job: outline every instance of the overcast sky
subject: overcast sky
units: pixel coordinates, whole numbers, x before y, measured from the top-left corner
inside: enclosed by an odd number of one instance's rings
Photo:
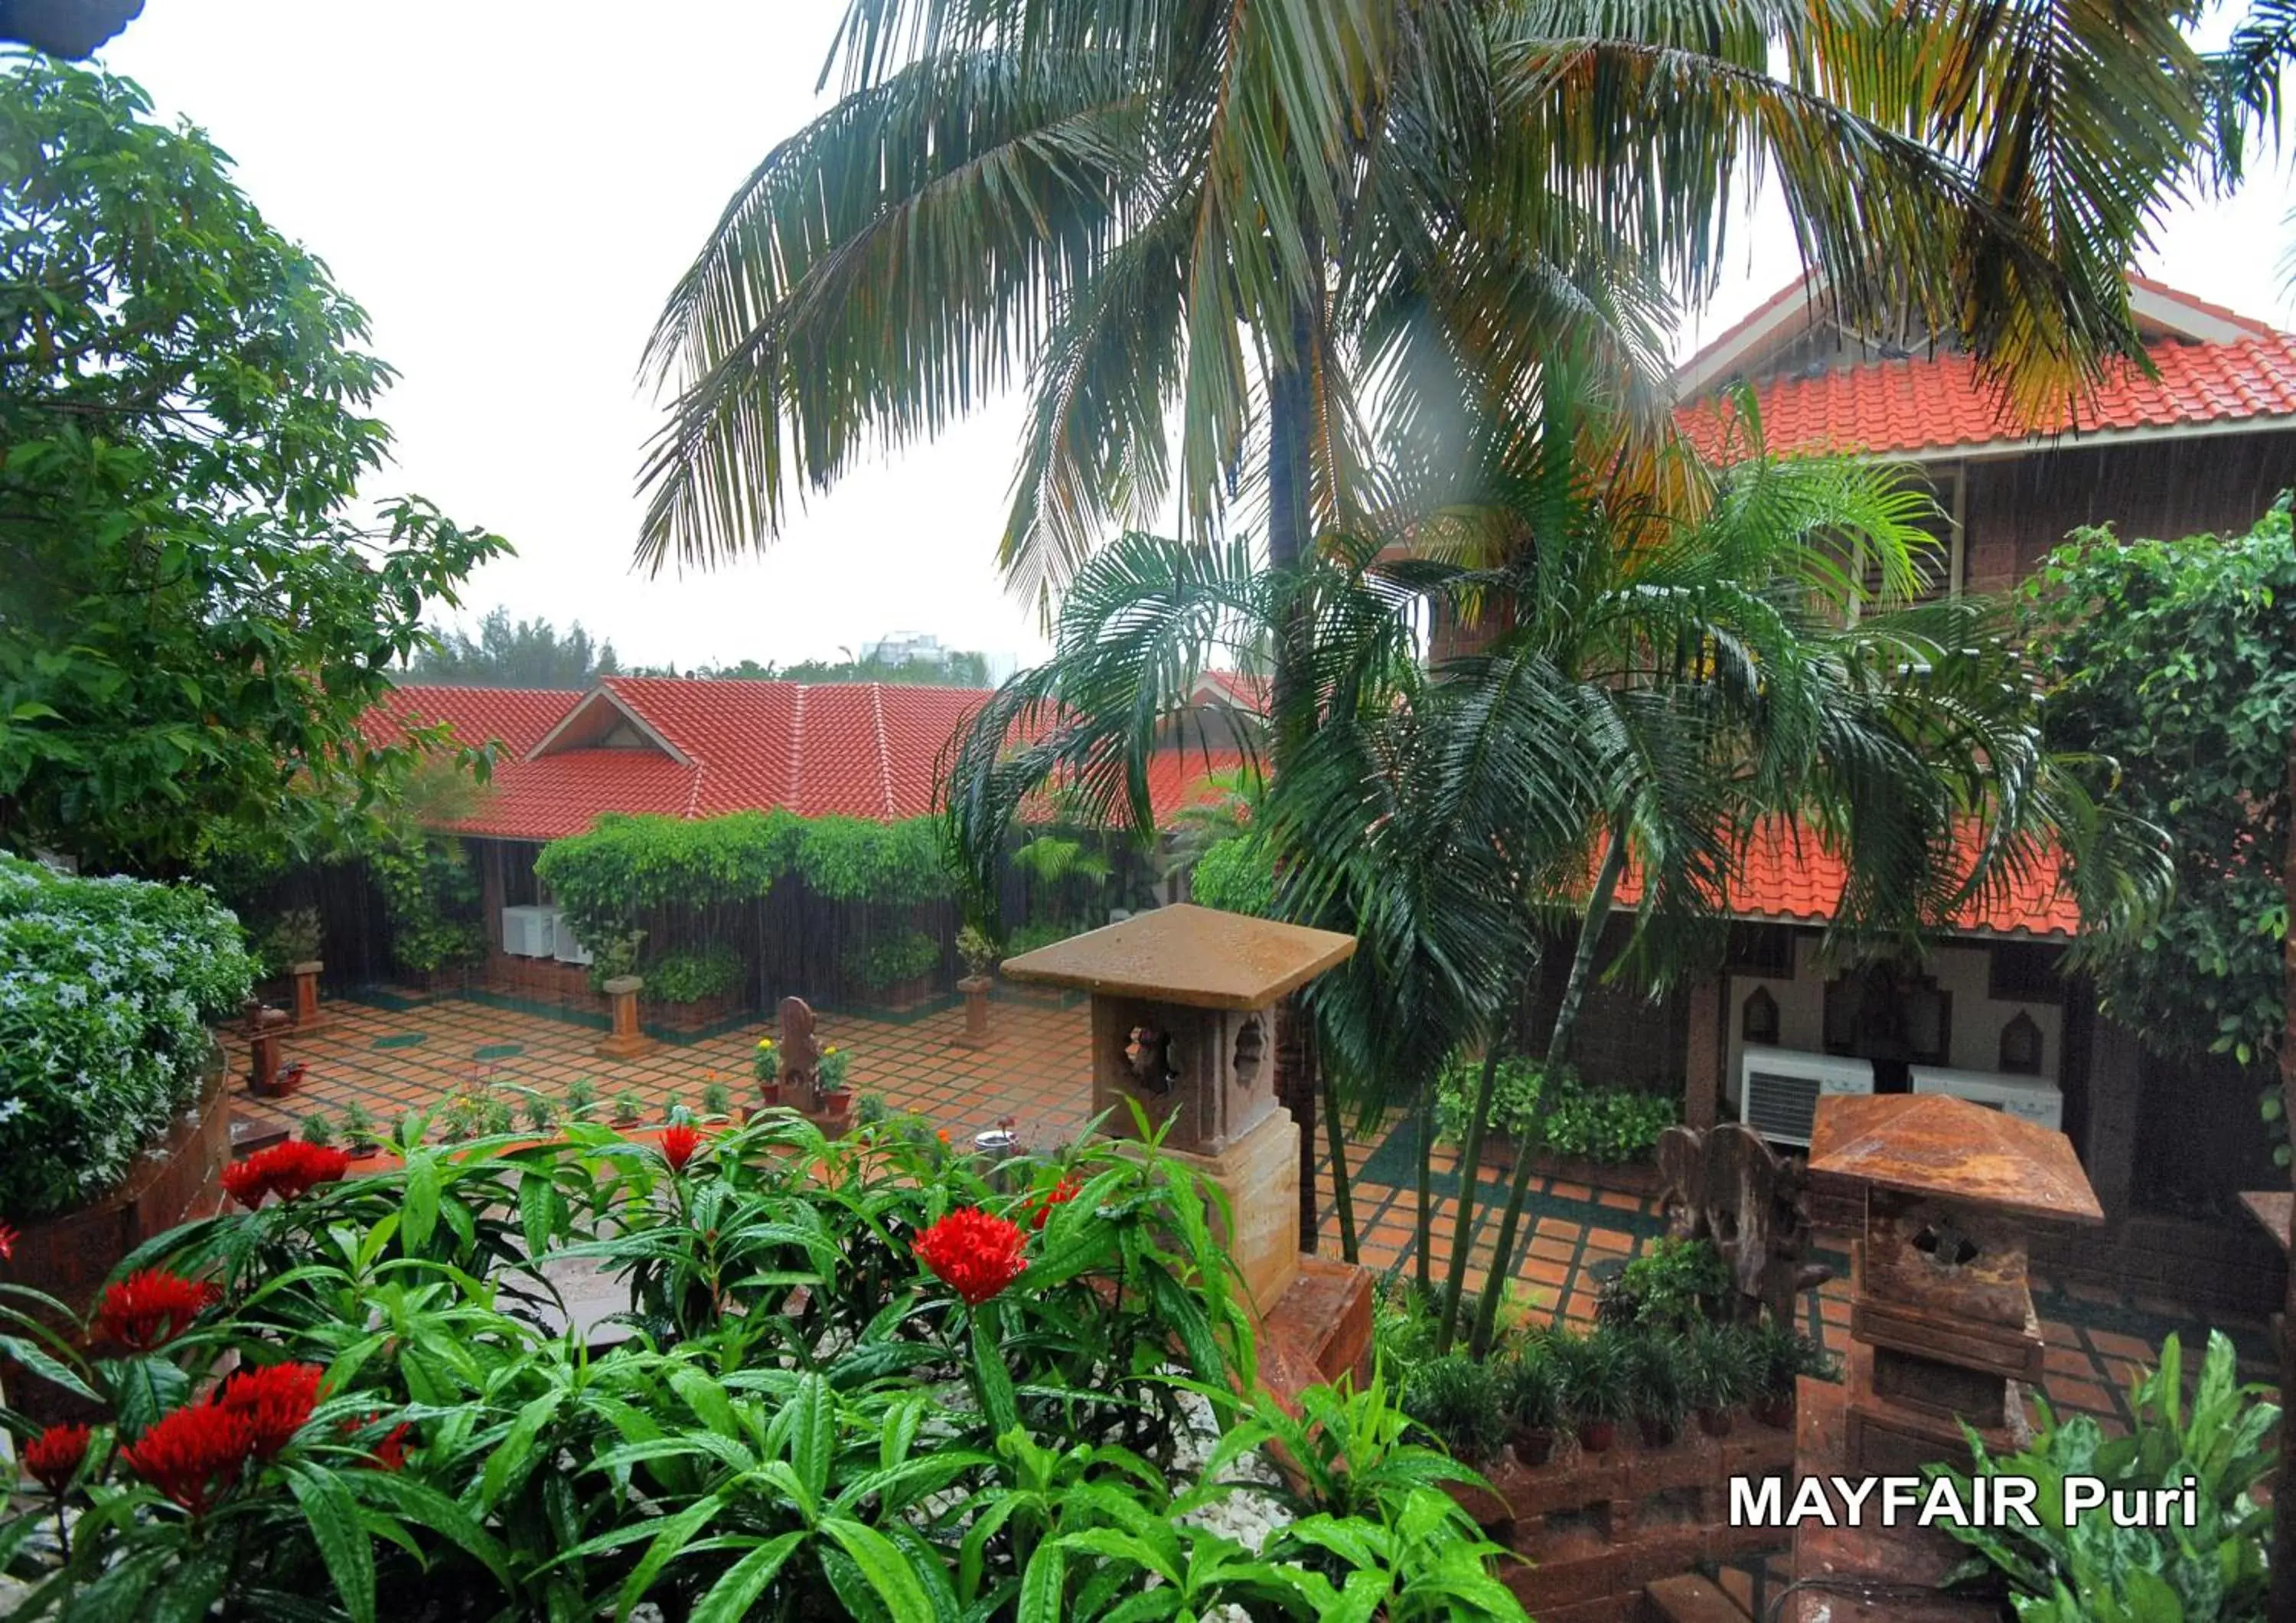
[[[993,564],[1020,416],[1012,402],[990,408],[932,445],[858,470],[826,498],[816,498],[767,555],[703,575],[634,574],[635,474],[657,410],[636,386],[636,367],[655,313],[731,193],[767,151],[819,110],[813,86],[844,0],[661,0],[613,10],[614,32],[576,27],[601,12],[531,0],[148,0],[144,13],[100,59],[147,87],[163,114],[191,117],[237,160],[239,180],[272,223],[316,252],[373,317],[374,350],[403,375],[381,408],[397,434],[398,460],[373,491],[414,490],[511,539],[520,556],[487,568],[470,589],[472,614],[497,603],[611,638],[626,664],[831,657],[894,629],[930,631],[951,646],[1033,658],[1044,648],[1031,613],[1004,595]],[[2200,296],[2292,325],[2281,266],[2292,189],[2283,171],[2234,200],[2178,211],[2144,268]],[[1683,343],[1690,349],[1795,273],[1792,242],[1769,220],[1740,236],[1743,270]]]

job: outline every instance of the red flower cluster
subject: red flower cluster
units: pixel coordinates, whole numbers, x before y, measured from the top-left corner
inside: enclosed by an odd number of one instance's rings
[[[660,1148],[664,1158],[673,1172],[681,1172],[702,1143],[702,1133],[690,1124],[677,1123],[668,1127],[661,1135]]]
[[[317,1365],[291,1363],[245,1370],[233,1375],[212,1398],[173,1411],[151,1428],[139,1441],[122,1449],[119,1458],[126,1468],[194,1516],[203,1514],[239,1481],[250,1462],[259,1463],[275,1458],[308,1421],[318,1401],[323,1372]]]
[[[151,1352],[185,1333],[201,1311],[219,1299],[220,1292],[213,1283],[191,1281],[163,1270],[141,1270],[106,1287],[96,1309],[96,1325],[105,1339],[137,1352]]]
[[[1026,1236],[1017,1224],[974,1207],[955,1210],[925,1230],[914,1244],[917,1256],[969,1306],[977,1306],[1004,1291],[1026,1269]]]
[[[1031,1232],[1041,1232],[1053,1209],[1074,1199],[1082,1190],[1083,1183],[1073,1175],[1064,1174],[1052,1189],[1029,1203]]]
[[[86,1455],[90,1441],[90,1429],[86,1425],[52,1425],[25,1448],[22,1458],[26,1471],[55,1496],[62,1497]]]
[[[137,1442],[120,1450],[120,1462],[131,1471],[193,1516],[202,1515],[238,1482],[254,1446],[253,1429],[248,1416],[209,1403],[184,1406],[163,1417]]]
[[[406,1465],[407,1444],[413,1429],[412,1422],[400,1421],[373,1446],[373,1468],[392,1472],[401,1471]],[[339,1429],[345,1438],[354,1440],[358,1430],[377,1425],[383,1418],[382,1411],[373,1411],[360,1420],[342,1421]]]
[[[18,1231],[7,1223],[0,1223],[0,1261],[12,1260],[14,1248],[19,1237]]]
[[[214,1401],[218,1408],[244,1416],[250,1425],[253,1456],[266,1462],[275,1457],[308,1420],[318,1400],[324,1372],[317,1364],[284,1363],[237,1372],[230,1378]]]
[[[347,1174],[350,1158],[345,1149],[316,1145],[301,1140],[289,1140],[226,1167],[222,1180],[231,1197],[250,1210],[259,1206],[266,1193],[276,1193],[283,1202],[297,1199],[319,1184],[340,1180]]]

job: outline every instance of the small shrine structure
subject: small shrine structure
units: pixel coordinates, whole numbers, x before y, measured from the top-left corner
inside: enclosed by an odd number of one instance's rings
[[[1136,1103],[1152,1131],[1162,1130],[1161,1150],[1223,1193],[1230,1216],[1220,1231],[1258,1319],[1260,1384],[1287,1405],[1306,1388],[1346,1375],[1368,1378],[1374,1277],[1365,1266],[1300,1252],[1300,1127],[1274,1092],[1275,1009],[1279,1001],[1354,953],[1354,937],[1185,903],[1168,905],[1004,961],[1007,976],[1090,994],[1093,1107],[1111,1137],[1136,1138]]]

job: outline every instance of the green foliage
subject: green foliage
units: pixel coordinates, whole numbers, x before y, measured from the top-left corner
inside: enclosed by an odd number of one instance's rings
[[[1805,1375],[1822,1380],[1839,1380],[1840,1368],[1820,1344],[1790,1325],[1767,1323],[1751,1332],[1751,1362],[1754,1393],[1768,1399],[1785,1399],[1793,1396],[1798,1379]]]
[[[1604,1308],[1624,1322],[1678,1333],[1718,1318],[1732,1289],[1727,1265],[1714,1245],[1706,1240],[1678,1240],[1669,1236],[1659,1238],[1627,1264],[1615,1281],[1604,1285]]]
[[[588,978],[594,988],[602,989],[610,982],[636,975],[646,932],[641,928],[602,936],[591,949],[592,958]]]
[[[1223,838],[1207,848],[1190,875],[1190,899],[1204,906],[1265,917],[1274,916],[1275,878],[1273,850],[1263,835],[1243,834]]]
[[[2188,1404],[2177,1338],[2163,1344],[2159,1366],[2132,1384],[2134,1430],[2111,1438],[2085,1414],[2063,1420],[2042,1399],[2032,1445],[2017,1454],[1995,1456],[1970,1433],[1977,1475],[2028,1478],[2036,1484],[2037,1528],[1941,1524],[2009,1581],[2021,1619],[2038,1623],[2177,1623],[2263,1618],[2267,1589],[2265,1559],[2273,1512],[2251,1492],[2274,1469],[2277,1409],[2266,1388],[2238,1384],[2234,1346],[2221,1332],[2213,1332]],[[2110,1492],[2146,1493],[2194,1484],[2197,1518],[2189,1527],[2119,1528],[2112,1523],[2111,1502],[2068,1524],[2062,1511],[2065,1478],[2100,1477]],[[1956,1471],[1934,1467],[1960,1484],[1966,1500],[1970,1479]]]
[[[0,855],[0,1219],[24,1221],[80,1205],[109,1190],[194,1097],[214,1050],[208,1027],[238,1016],[257,974],[236,921],[203,890],[129,880],[68,877]]]
[[[619,668],[611,641],[594,644],[578,620],[562,638],[546,618],[512,622],[508,608],[498,606],[481,618],[476,638],[456,628],[444,632],[415,654],[410,669],[413,680],[482,687],[581,690],[594,686],[600,676],[615,674]]]
[[[887,823],[860,819],[830,817],[805,821],[796,849],[794,869],[817,894],[837,901],[905,906],[945,899],[953,893],[953,881],[943,861],[937,822],[927,817]]]
[[[792,813],[778,810],[693,820],[658,816],[605,815],[586,834],[547,843],[537,858],[536,870],[582,942],[595,954],[606,938],[638,927],[650,914],[660,910],[750,902],[763,899],[791,866],[805,825]]]
[[[48,1506],[0,1525],[27,1616],[84,1612],[147,1620],[292,1594],[298,1617],[623,1616],[643,1602],[676,1617],[1085,1618],[1196,1616],[1231,1603],[1254,1616],[1318,1619],[1367,1603],[1390,1619],[1522,1616],[1488,1569],[1497,1555],[1436,1487],[1459,1469],[1408,1444],[1383,1393],[1308,1392],[1299,1421],[1233,1396],[1253,1386],[1250,1320],[1190,1174],[1165,1158],[1089,1146],[1065,1170],[1085,1186],[1029,1238],[1027,1271],[994,1300],[968,1310],[915,1257],[916,1234],[952,1209],[975,1207],[1022,1223],[1063,1168],[1036,1165],[1011,1193],[900,1137],[832,1141],[785,1112],[716,1140],[680,1174],[601,1127],[569,1126],[570,1147],[453,1154],[415,1145],[405,1168],[176,1231],[130,1261],[214,1282],[221,1298],[191,1333],[149,1355],[92,1364],[31,1310],[53,1305],[5,1287],[0,1318],[50,1377],[83,1387],[103,1414],[84,1492],[102,1511],[83,1516],[62,1566],[25,1548]],[[111,1442],[180,1405],[232,1359],[308,1362],[330,1372],[311,1421],[191,1519],[120,1465]],[[1255,1553],[1190,1522],[1191,1512],[1242,1490],[1223,1467],[1277,1437],[1296,1444],[1303,1479],[1280,1491],[1303,1516]],[[536,1323],[516,1304],[550,1293],[543,1257],[583,1258],[625,1289],[636,1335],[599,1354]],[[1197,1413],[1220,1432],[1201,1483],[1170,1480]],[[377,1471],[375,1453],[394,1437],[404,1462]]]
[[[361,1102],[354,1100],[346,1105],[340,1115],[340,1125],[343,1140],[348,1146],[357,1147],[374,1144],[379,1141],[379,1130],[375,1119]]]
[[[841,1089],[848,1085],[851,1062],[850,1051],[840,1045],[824,1046],[816,1068],[818,1085],[824,1092]]]
[[[1505,1439],[1506,1417],[1490,1365],[1464,1354],[1452,1354],[1425,1361],[1409,1372],[1402,1392],[1402,1410],[1438,1441],[1454,1458],[1473,1465],[1493,1458]]]
[[[576,1122],[588,1121],[594,1113],[597,1100],[596,1086],[588,1077],[578,1076],[567,1083],[562,1095],[566,1120]]]
[[[1033,920],[1013,930],[1007,943],[1007,956],[1018,956],[1069,938],[1079,933],[1085,927],[1079,924],[1046,920]]]
[[[978,926],[967,924],[959,932],[955,944],[958,954],[969,976],[986,976],[995,968],[1003,952],[996,939]]]
[[[374,841],[364,853],[367,873],[380,892],[389,928],[392,960],[402,969],[425,973],[484,959],[487,932],[479,916],[482,904],[480,881],[459,840],[425,836],[419,832]]]
[[[1584,1336],[1557,1329],[1548,1344],[1562,1391],[1563,1409],[1574,1423],[1626,1420],[1633,1413],[1635,1395],[1628,1365],[1626,1344],[1620,1332],[1603,1329]]]
[[[324,1111],[316,1111],[307,1115],[302,1118],[299,1128],[299,1137],[306,1142],[323,1147],[331,1146],[335,1141],[334,1123]]]
[[[556,1103],[538,1090],[527,1090],[521,1103],[527,1127],[537,1133],[548,1133],[557,1125],[559,1115]]]
[[[928,974],[937,968],[941,960],[941,946],[928,934],[915,929],[876,939],[857,941],[848,947],[840,959],[840,969],[848,983],[868,992],[878,992]]]
[[[1708,1322],[1692,1325],[1683,1345],[1682,1379],[1685,1396],[1693,1408],[1709,1411],[1726,1411],[1754,1396],[1756,1347],[1752,1331],[1741,1326]]]
[[[711,1082],[705,1084],[701,1095],[701,1108],[705,1116],[723,1120],[731,1116],[733,1107],[731,1089],[722,1082]]]
[[[2053,746],[2094,754],[2122,804],[2170,835],[2177,870],[2174,899],[2144,932],[2086,943],[2103,1008],[2163,1051],[2231,1053],[2241,1064],[2263,1064],[2278,1052],[2286,1017],[2282,964],[2288,924],[2281,870],[2290,825],[2288,749],[2296,723],[2296,540],[2285,497],[2245,535],[2121,542],[2108,530],[2086,530],[2052,556],[2025,590],[2024,630],[2052,684],[2044,716]]]
[[[984,688],[990,686],[986,655],[978,652],[946,650],[946,661],[914,660],[897,664],[873,658],[834,662],[814,660],[794,662],[785,666],[746,657],[735,663],[695,666],[687,674],[694,679],[787,681],[809,685],[882,684]],[[678,675],[674,666],[660,671],[643,670],[636,674]]]
[[[1547,1339],[1533,1338],[1526,1341],[1515,1353],[1494,1364],[1494,1379],[1502,1409],[1511,1427],[1538,1431],[1554,1429],[1563,1417],[1566,1395],[1562,1373]]]
[[[0,845],[64,851],[89,868],[176,873],[218,846],[321,849],[411,769],[411,747],[368,748],[357,722],[427,637],[421,618],[504,545],[411,498],[388,507],[371,528],[344,516],[357,489],[386,458],[388,429],[365,413],[393,375],[364,350],[367,319],[314,258],[275,232],[230,179],[228,161],[197,129],[153,122],[144,95],[125,80],[38,58],[14,60],[0,87],[0,324],[11,365],[0,400]]]
[[[1678,1431],[1691,1406],[1685,1379],[1685,1347],[1681,1337],[1671,1331],[1645,1324],[1620,1333],[1622,1372],[1632,1413],[1638,1421],[1668,1438]]]
[[[312,908],[292,908],[282,913],[263,934],[256,954],[264,972],[274,975],[283,973],[296,964],[318,960],[322,948],[322,921],[317,910]]]
[[[1539,1061],[1518,1055],[1503,1059],[1495,1079],[1489,1127],[1519,1141],[1529,1133],[1553,1153],[1609,1165],[1646,1160],[1652,1154],[1658,1137],[1677,1120],[1679,1100],[1632,1089],[1587,1085],[1573,1067],[1551,1072]],[[1480,1060],[1455,1055],[1438,1080],[1437,1120],[1439,1135],[1450,1142],[1460,1142],[1479,1083]]]
[[[740,953],[729,945],[719,944],[699,950],[679,950],[663,953],[643,966],[644,994],[650,1001],[676,1004],[693,1003],[734,993],[741,986],[746,968]]]

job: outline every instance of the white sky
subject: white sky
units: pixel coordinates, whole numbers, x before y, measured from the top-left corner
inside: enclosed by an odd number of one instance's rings
[[[993,564],[1021,415],[1013,401],[991,408],[934,444],[861,469],[799,516],[768,553],[709,573],[649,578],[630,570],[640,451],[658,414],[636,386],[636,367],[655,313],[731,193],[769,148],[819,110],[812,87],[844,0],[660,0],[617,11],[611,33],[573,25],[595,12],[538,0],[152,0],[101,62],[144,84],[163,114],[192,117],[237,160],[240,182],[274,225],[317,252],[373,318],[373,349],[403,374],[380,409],[397,434],[398,465],[373,482],[376,496],[411,490],[508,537],[520,551],[473,581],[466,621],[496,603],[611,638],[626,664],[832,657],[896,628],[931,631],[948,645],[1033,659],[1044,650],[1031,612],[1005,595]],[[2202,298],[2292,325],[2281,268],[2293,187],[2284,169],[2232,200],[2177,211],[2143,268]],[[1745,270],[1683,342],[1689,349],[1782,284],[1796,269],[1791,239],[1767,220],[1739,238]]]

